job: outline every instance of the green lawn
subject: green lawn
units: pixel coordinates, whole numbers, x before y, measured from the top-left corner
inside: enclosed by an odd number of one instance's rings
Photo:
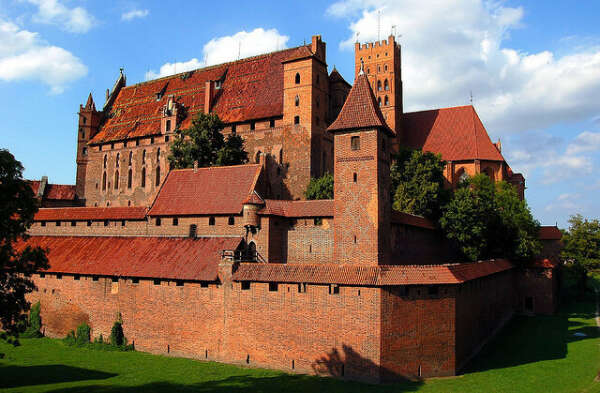
[[[600,367],[600,334],[594,323],[595,304],[581,303],[564,308],[560,315],[549,317],[518,317],[475,359],[464,375],[458,377],[430,379],[422,383],[410,383],[376,386],[301,375],[291,375],[271,370],[249,369],[215,363],[165,357],[136,352],[104,352],[65,346],[59,340],[43,339],[22,340],[22,346],[14,348],[0,343],[0,352],[4,352],[6,357],[0,361],[0,392],[126,392],[226,392],[230,393],[253,392],[328,392],[401,392],[405,391],[436,392],[600,392],[600,382],[593,382]],[[585,333],[587,337],[579,338],[573,335],[577,332]]]

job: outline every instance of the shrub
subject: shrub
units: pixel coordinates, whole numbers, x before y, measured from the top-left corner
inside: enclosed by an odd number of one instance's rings
[[[71,331],[69,331],[67,335],[63,340],[64,343],[68,345],[72,346],[76,344],[76,340],[75,333],[72,329]]]
[[[41,332],[41,321],[40,312],[41,306],[39,301],[33,305],[30,310],[29,316],[26,327],[24,333],[20,336],[27,338],[38,338],[43,336]]]
[[[334,179],[333,175],[329,173],[325,173],[324,175],[318,178],[311,178],[309,183],[305,192],[305,197],[309,200],[333,199],[334,195]]]
[[[125,343],[125,339],[122,326],[122,322],[118,320],[114,322],[111,332],[110,341],[111,345],[119,347],[124,345]]]
[[[76,335],[75,337],[75,341],[78,346],[84,346],[90,343],[90,328],[88,324],[87,323],[83,323],[77,327]]]

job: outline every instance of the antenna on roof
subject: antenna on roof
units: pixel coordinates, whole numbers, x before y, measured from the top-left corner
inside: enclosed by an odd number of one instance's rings
[[[470,104],[473,105],[473,94],[471,89],[470,94]]]
[[[377,40],[380,41],[380,36],[381,18],[381,12],[382,11],[378,10],[377,28],[377,32],[378,36]]]

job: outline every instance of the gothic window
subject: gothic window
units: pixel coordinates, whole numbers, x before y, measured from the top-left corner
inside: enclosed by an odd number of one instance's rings
[[[119,171],[117,170],[115,171],[114,184],[114,189],[117,190],[119,185]]]
[[[144,164],[146,161],[146,150],[143,150],[142,155],[142,163]]]
[[[133,152],[131,151],[129,152],[128,165],[131,166],[132,164],[132,158]]]
[[[107,156],[105,153],[103,160],[103,168],[105,168],[106,170],[107,164]]]
[[[141,177],[141,187],[145,187],[146,185],[146,167],[142,168]]]
[[[166,132],[169,132],[171,129],[171,120],[166,120],[165,129]]]
[[[300,100],[298,95],[296,95],[295,98],[295,106],[299,106],[299,104]]]
[[[387,79],[385,79],[384,84],[384,88],[387,92],[389,89],[389,84]]]
[[[119,168],[120,162],[119,163],[120,159],[120,153],[117,153],[116,158],[116,168]]]
[[[381,68],[378,64],[377,69],[378,74],[380,71],[381,73]]]
[[[388,96],[385,96],[384,101],[384,105],[387,106],[389,105],[389,100]]]
[[[102,184],[102,191],[106,191],[107,178],[106,173],[106,172],[103,173]]]
[[[351,139],[351,150],[359,150],[360,148],[360,136],[352,136]]]
[[[84,147],[82,151],[83,156],[84,155],[87,155],[87,147]]]
[[[384,65],[384,71],[387,71],[388,70],[388,66],[386,65]]]
[[[83,120],[83,124],[86,124],[87,120],[87,118],[83,117],[82,120]]]
[[[377,90],[380,91],[382,90],[381,80],[380,82],[378,79],[377,84]]]
[[[294,124],[299,124],[300,122],[300,118],[299,116],[295,116],[294,119]]]
[[[157,149],[156,161],[159,162],[160,158],[160,148]]]
[[[128,176],[127,185],[128,189],[131,189],[132,187],[132,169],[130,168],[128,172]]]
[[[156,178],[155,185],[158,186],[160,185],[160,167],[157,167],[156,170]]]
[[[383,105],[382,104],[381,97],[378,97],[377,101],[379,106]]]
[[[300,84],[300,74],[298,73],[296,73],[295,78],[295,84]]]

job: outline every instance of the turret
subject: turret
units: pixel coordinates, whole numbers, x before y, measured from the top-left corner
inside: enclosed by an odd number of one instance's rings
[[[244,227],[248,230],[254,230],[260,226],[260,222],[258,212],[265,204],[264,200],[260,197],[256,191],[253,191],[245,200],[243,203],[243,221]]]
[[[76,162],[77,166],[76,181],[76,195],[79,200],[85,200],[85,184],[87,167],[89,160],[89,150],[88,143],[98,131],[102,113],[97,110],[91,93],[90,92],[85,106],[80,104],[77,135],[77,145]]]

